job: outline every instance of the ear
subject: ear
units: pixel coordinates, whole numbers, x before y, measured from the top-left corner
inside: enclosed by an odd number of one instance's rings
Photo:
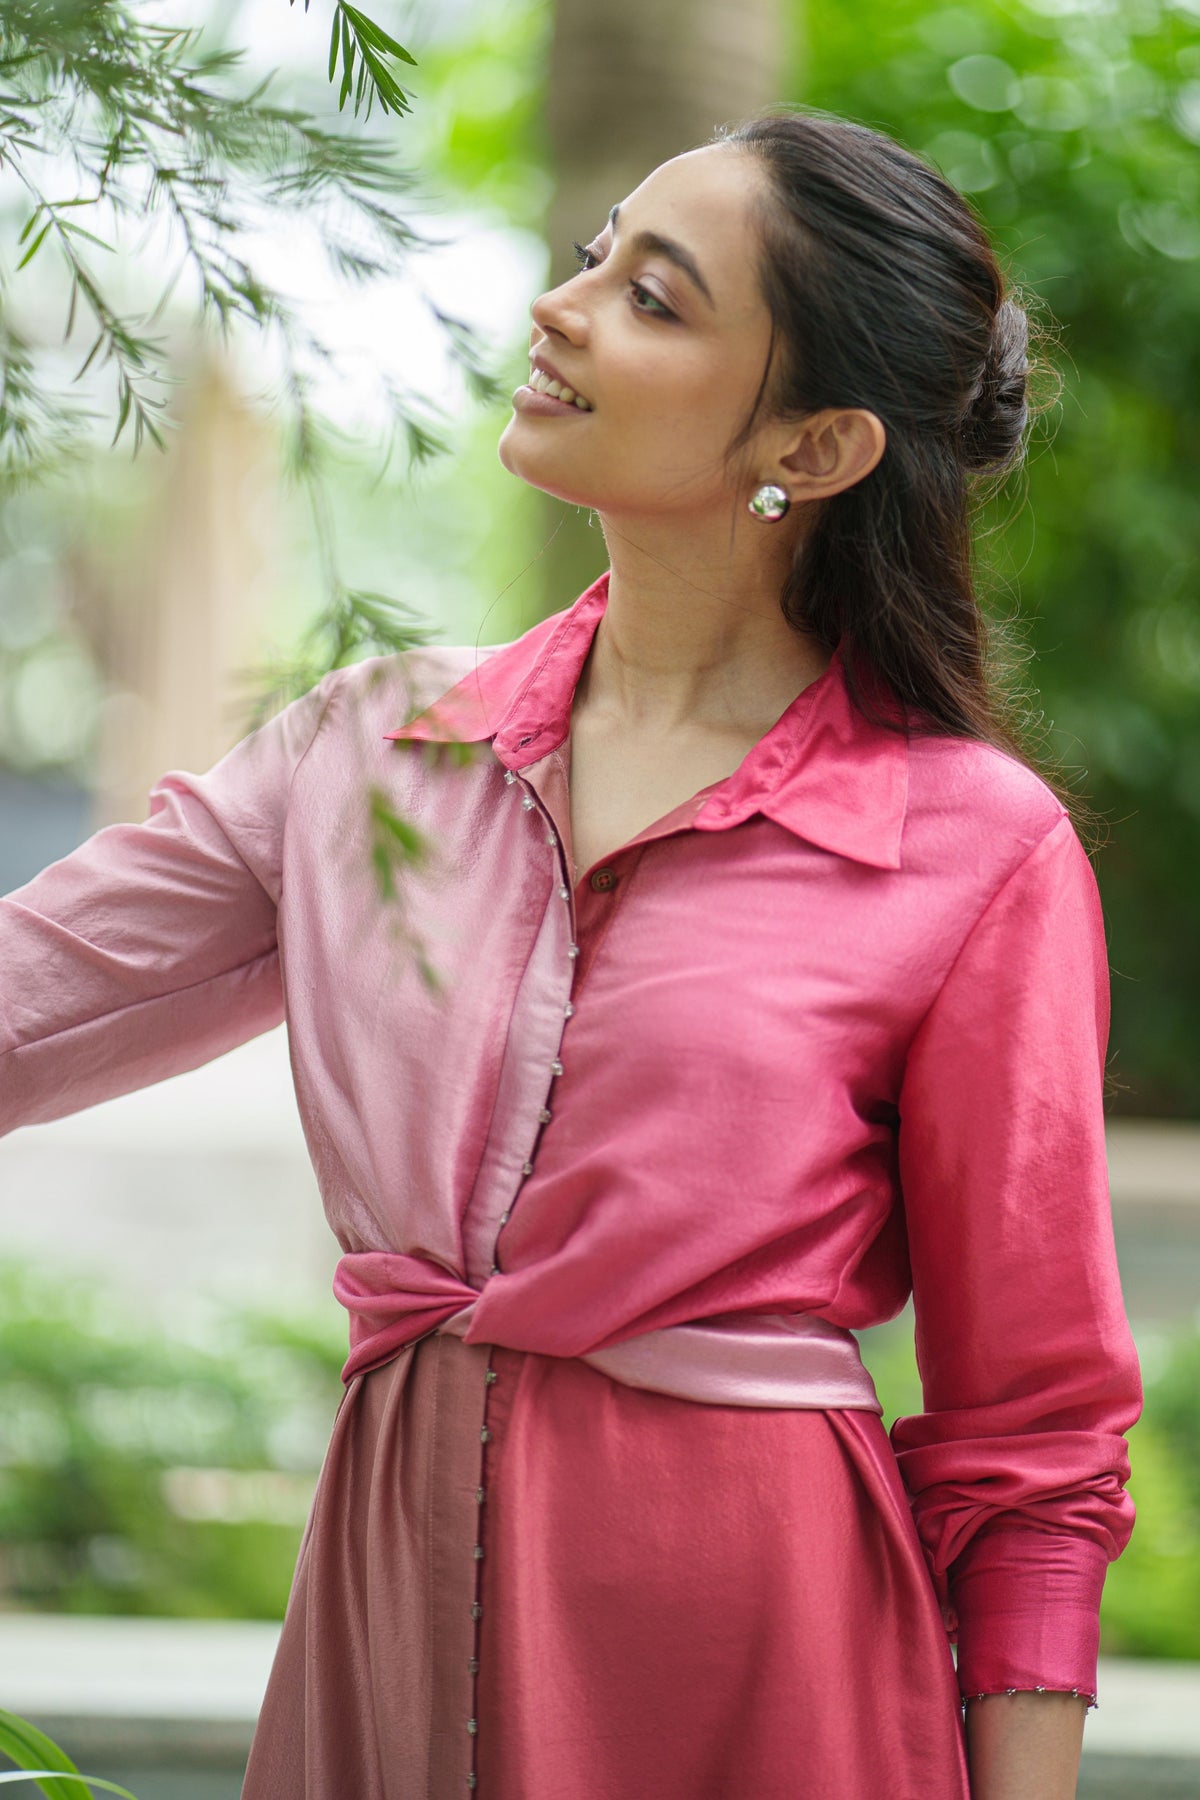
[[[886,430],[878,417],[867,409],[822,409],[792,428],[788,444],[778,458],[784,484],[794,502],[826,499],[859,483],[877,467],[886,447]]]

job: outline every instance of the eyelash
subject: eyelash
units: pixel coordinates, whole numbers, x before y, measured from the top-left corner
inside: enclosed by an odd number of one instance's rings
[[[634,296],[638,296],[652,302],[654,310],[649,310],[642,306],[635,306],[634,310],[652,318],[661,318],[673,320],[675,316],[665,305],[639,283],[631,278],[629,287]],[[591,251],[580,245],[577,241],[573,241],[573,247],[581,272],[598,266],[598,260]]]

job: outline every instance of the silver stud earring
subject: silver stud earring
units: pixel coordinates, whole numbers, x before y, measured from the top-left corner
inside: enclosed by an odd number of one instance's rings
[[[764,484],[758,488],[748,503],[748,509],[753,516],[763,521],[774,522],[783,518],[790,508],[790,500],[785,490],[775,484]]]

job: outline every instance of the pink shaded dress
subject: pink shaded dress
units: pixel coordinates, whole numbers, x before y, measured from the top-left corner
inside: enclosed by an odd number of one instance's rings
[[[603,577],[570,608],[499,650],[414,652],[336,672],[202,776],[165,775],[144,825],[112,827],[0,903],[0,1130],[53,1117],[190,1067],[287,1018],[300,1112],[341,1258],[335,1290],[350,1312],[352,1353],[244,1789],[246,1800],[643,1800],[966,1800],[959,1695],[1039,1686],[1094,1694],[1099,1592],[1132,1527],[1124,1438],[1141,1396],[1115,1268],[1100,1100],[1108,1002],[1103,931],[1092,872],[1059,803],[1031,772],[984,745],[869,725],[851,703],[839,654],[738,767],[571,882],[568,797],[570,700],[608,598]],[[851,1332],[894,1316],[914,1291],[925,1410],[884,1432]],[[424,833],[428,853],[383,907],[371,870],[371,788]]]

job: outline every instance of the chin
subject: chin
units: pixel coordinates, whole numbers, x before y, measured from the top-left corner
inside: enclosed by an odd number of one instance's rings
[[[564,486],[561,479],[561,470],[553,467],[553,458],[544,454],[540,455],[520,443],[520,421],[515,419],[507,425],[498,442],[497,453],[501,465],[510,473],[530,486],[566,503],[593,510],[597,503],[592,495],[577,488]]]

